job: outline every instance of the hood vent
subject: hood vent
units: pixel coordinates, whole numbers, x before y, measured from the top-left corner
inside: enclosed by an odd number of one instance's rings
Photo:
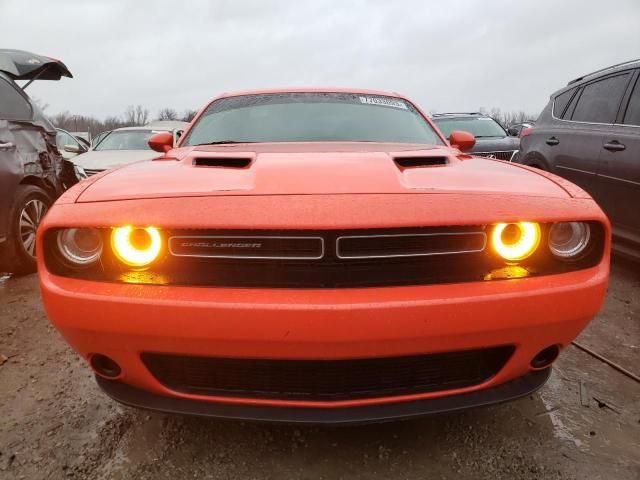
[[[192,164],[197,167],[211,167],[234,168],[240,169],[248,167],[252,163],[252,158],[240,157],[201,157],[199,158],[193,158]]]
[[[412,157],[395,157],[394,160],[397,165],[402,168],[428,167],[445,165],[449,162],[447,157],[425,156],[414,156]]]

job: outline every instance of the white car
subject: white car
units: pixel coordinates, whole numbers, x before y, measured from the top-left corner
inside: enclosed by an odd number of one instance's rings
[[[153,125],[138,127],[128,127],[116,129],[108,133],[88,152],[77,156],[72,159],[76,167],[77,175],[82,178],[122,165],[155,157],[158,154],[149,148],[148,139],[154,134],[165,131],[174,132],[174,144],[180,133],[189,123],[183,122],[173,122],[172,128],[162,127],[157,128]]]
[[[62,157],[66,160],[70,160],[88,151],[89,147],[78,140],[78,138],[65,130],[60,128],[56,128],[56,146]]]

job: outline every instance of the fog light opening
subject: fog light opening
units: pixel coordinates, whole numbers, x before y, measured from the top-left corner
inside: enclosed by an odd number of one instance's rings
[[[560,350],[557,345],[552,345],[542,350],[532,359],[531,363],[531,367],[536,370],[548,368],[557,358],[559,354]]]
[[[120,376],[121,372],[121,367],[114,360],[109,357],[105,355],[99,354],[93,354],[90,359],[89,363],[95,373],[105,378],[110,379],[114,379]]]

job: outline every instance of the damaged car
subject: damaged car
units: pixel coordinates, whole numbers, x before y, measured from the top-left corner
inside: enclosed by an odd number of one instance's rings
[[[35,80],[58,80],[62,77],[72,77],[67,67],[59,60],[18,50],[0,49],[0,270],[21,274],[36,271],[36,232],[39,224],[49,207],[67,186],[73,183],[73,171],[70,176],[71,180],[65,183],[65,166],[56,146],[56,130],[35,103],[25,92],[25,88]],[[21,87],[15,82],[22,80],[27,83]]]

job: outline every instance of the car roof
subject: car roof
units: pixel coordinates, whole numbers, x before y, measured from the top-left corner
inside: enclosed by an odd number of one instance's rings
[[[581,81],[592,78],[602,75],[611,73],[627,69],[636,68],[640,65],[640,59],[636,59],[616,64],[597,70],[588,74],[583,75],[572,80],[567,85],[572,85]]]
[[[336,87],[292,87],[290,88],[258,89],[254,90],[246,90],[242,91],[226,92],[215,98],[215,99],[236,96],[270,94],[287,93],[343,93],[362,94],[394,97],[409,100],[407,97],[396,92],[392,92],[368,89]]]
[[[109,131],[111,132],[122,131],[169,131],[169,129],[162,127],[154,128],[156,127],[150,126],[136,126],[132,127],[123,127],[111,130]]]
[[[634,69],[640,67],[640,59],[636,59],[612,65],[578,77],[568,82],[567,85],[552,93],[551,97],[555,97],[560,94],[566,91],[586,83],[591,80],[613,73]]]
[[[148,123],[144,126],[155,130],[158,129],[179,129],[184,128],[189,125],[189,122],[182,121],[176,120],[157,120]]]

